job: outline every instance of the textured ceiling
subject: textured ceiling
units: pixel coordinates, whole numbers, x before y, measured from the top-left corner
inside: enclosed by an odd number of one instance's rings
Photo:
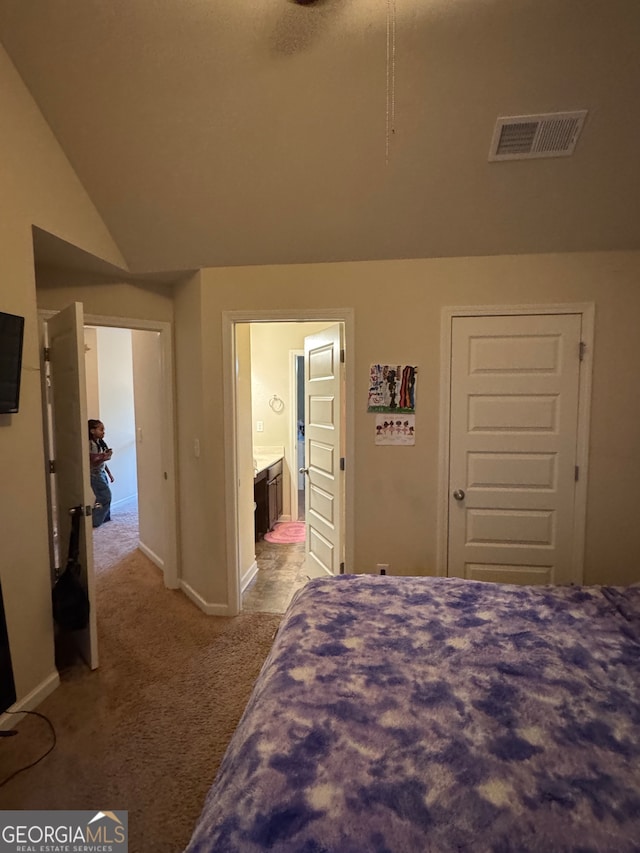
[[[640,248],[640,3],[635,0],[322,0],[307,5],[275,0],[0,0],[0,39],[135,273],[227,265]],[[505,163],[488,163],[489,144],[497,116],[587,108],[587,121],[573,157]]]

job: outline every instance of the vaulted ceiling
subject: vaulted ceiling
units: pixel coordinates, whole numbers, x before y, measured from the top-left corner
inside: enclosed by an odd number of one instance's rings
[[[0,39],[134,272],[178,270],[207,266],[640,248],[640,3],[636,0],[237,0],[0,0]],[[497,117],[588,109],[583,131],[571,157],[489,163],[489,146]]]

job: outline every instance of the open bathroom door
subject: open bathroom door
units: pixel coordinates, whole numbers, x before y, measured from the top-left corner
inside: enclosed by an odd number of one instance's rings
[[[342,324],[338,323],[318,333],[305,338],[305,471],[306,571],[312,577],[340,574],[343,562],[343,536],[344,472],[342,464],[343,402]]]

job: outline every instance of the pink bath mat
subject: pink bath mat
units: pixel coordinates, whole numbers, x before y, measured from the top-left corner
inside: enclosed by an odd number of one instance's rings
[[[306,527],[305,522],[281,522],[276,524],[272,530],[266,533],[264,537],[265,541],[275,544],[285,544],[300,543],[305,541],[306,531]]]

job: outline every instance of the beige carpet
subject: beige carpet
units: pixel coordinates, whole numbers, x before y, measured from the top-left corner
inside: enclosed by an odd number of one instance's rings
[[[185,847],[224,751],[239,719],[282,617],[276,614],[250,613],[231,618],[205,616],[181,592],[164,589],[159,570],[138,550],[135,508],[113,512],[113,520],[94,532],[94,549],[97,568],[97,604],[100,668],[92,673],[80,662],[67,663],[69,645],[59,641],[58,656],[62,685],[36,709],[46,715],[56,728],[57,744],[47,757],[0,788],[0,809],[48,809],[129,810],[129,853],[177,853]],[[52,739],[45,721],[29,715],[17,726],[19,735],[0,740],[0,781],[45,752]]]

